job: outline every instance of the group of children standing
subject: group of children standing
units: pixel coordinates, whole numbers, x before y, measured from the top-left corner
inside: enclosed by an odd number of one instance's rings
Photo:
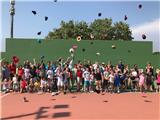
[[[128,91],[142,91],[140,92],[153,91],[160,92],[160,70],[157,69],[155,73],[152,64],[148,63],[145,70],[141,69],[135,64],[131,70],[128,65],[124,65],[121,60],[117,65],[113,66],[109,61],[107,65],[106,63],[99,64],[97,61],[93,64],[89,61],[83,64],[79,60],[78,63],[73,65],[73,59],[70,58],[65,61],[62,59],[57,60],[59,61],[54,62],[48,61],[46,65],[43,60],[39,63],[36,63],[35,58],[32,64],[30,61],[26,60],[23,65],[18,65],[13,63],[9,64],[8,62],[4,61],[1,62],[1,73],[2,79],[1,90],[5,92],[9,92],[11,91],[24,93],[22,92],[47,92],[58,93],[62,92],[65,94],[69,92],[72,92],[76,90],[76,92],[95,92],[99,93],[101,92],[118,93]]]

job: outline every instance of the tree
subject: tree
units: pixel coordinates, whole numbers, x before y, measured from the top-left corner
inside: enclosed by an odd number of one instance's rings
[[[103,40],[109,39],[112,37],[108,35],[112,35],[110,34],[112,27],[112,19],[108,19],[106,18],[104,19],[97,19],[92,23],[91,23],[90,27],[92,31],[92,32],[95,37],[94,39],[98,39]]]
[[[131,35],[132,35],[132,33],[129,27],[129,25],[121,21],[120,22],[116,22],[113,27],[114,37],[113,35],[113,40],[132,40],[133,39]]]
[[[86,39],[90,39],[90,35],[91,31],[89,28],[88,24],[86,22],[82,21],[80,22],[75,23],[75,37],[74,35],[75,39],[77,36],[81,36],[83,40],[84,39],[85,40]]]
[[[131,31],[128,24],[125,23],[121,21],[114,24],[112,24],[112,19],[110,18],[107,18],[103,19],[97,19],[93,21],[90,25],[85,22],[86,21],[74,22],[73,20],[67,21],[69,22],[61,21],[60,28],[54,29],[53,30],[51,33],[50,31],[46,37],[46,39],[76,39],[78,35],[82,37],[82,40],[89,40],[93,38],[90,37],[91,33],[94,37],[93,39],[99,40],[131,40],[133,39],[131,35],[132,35]]]

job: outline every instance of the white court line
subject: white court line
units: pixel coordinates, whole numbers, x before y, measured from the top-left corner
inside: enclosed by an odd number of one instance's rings
[[[11,93],[8,93],[3,95],[2,94],[1,99],[9,95]]]

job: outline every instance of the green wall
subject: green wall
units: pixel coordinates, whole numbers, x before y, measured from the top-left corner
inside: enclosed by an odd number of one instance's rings
[[[126,63],[132,65],[136,63],[137,64],[141,67],[145,66],[147,62],[151,62],[155,67],[160,67],[160,54],[153,54],[152,51],[152,42],[143,42],[123,41],[104,41],[96,40],[92,41],[94,43],[92,44],[91,44],[91,40],[83,40],[79,42],[75,40],[42,40],[42,43],[38,43],[36,39],[7,39],[6,42],[6,52],[2,53],[2,57],[7,59],[5,60],[11,60],[12,56],[15,55],[19,57],[21,61],[19,62],[22,62],[27,59],[32,60],[33,58],[40,59],[40,56],[44,55],[45,56],[45,60],[54,60],[62,56],[66,58],[70,55],[69,50],[72,46],[73,45],[77,45],[78,47],[75,54],[75,61],[80,60],[88,59],[92,61],[98,60],[98,61],[102,62],[106,62],[110,59],[114,65],[115,64],[121,59]],[[116,44],[116,49],[111,48],[112,44]],[[101,53],[100,57],[96,55],[97,52]],[[86,50],[84,53],[82,50],[84,47]],[[130,52],[127,51],[130,50]]]

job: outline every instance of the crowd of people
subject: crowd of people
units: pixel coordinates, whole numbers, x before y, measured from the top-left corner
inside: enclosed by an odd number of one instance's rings
[[[108,64],[95,62],[96,63],[91,63],[91,61],[87,61],[84,63],[78,60],[77,64],[73,64],[73,58],[71,57],[65,61],[61,58],[56,61],[49,61],[45,63],[43,59],[38,63],[34,58],[32,62],[28,60],[24,61],[24,64],[19,64],[13,62],[9,63],[5,60],[1,61],[1,76],[2,80],[1,85],[1,89],[4,93],[11,92],[18,92],[22,93],[27,92],[35,93],[34,92],[41,93],[45,92],[56,93],[62,93],[66,94],[74,91],[78,92],[82,92],[111,93],[116,93],[129,92],[127,91],[134,92],[160,92],[160,69],[154,69],[150,62],[147,64],[145,69],[139,69],[137,63],[129,69],[129,65],[124,65],[122,61],[118,61],[117,65],[112,65],[110,61],[106,63]]]

